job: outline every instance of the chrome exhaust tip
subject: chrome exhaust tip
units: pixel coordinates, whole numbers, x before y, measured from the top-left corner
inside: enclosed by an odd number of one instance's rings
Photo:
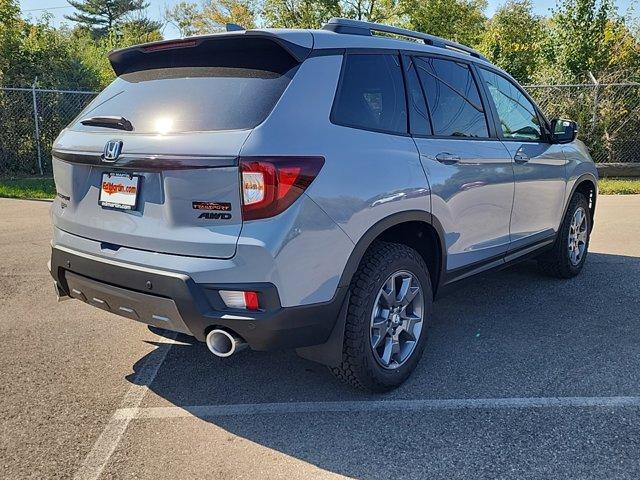
[[[230,356],[237,352],[242,350],[248,346],[246,342],[242,338],[235,334],[221,329],[214,329],[207,334],[206,341],[207,347],[213,354],[219,357],[225,358]]]

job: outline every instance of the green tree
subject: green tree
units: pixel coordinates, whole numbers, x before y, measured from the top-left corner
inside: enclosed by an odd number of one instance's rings
[[[134,20],[122,25],[120,34],[113,34],[96,39],[84,29],[78,28],[73,31],[73,49],[83,65],[92,75],[96,83],[95,91],[105,87],[116,77],[108,59],[108,55],[111,50],[130,46],[142,43],[162,40],[162,36],[158,30],[148,32],[144,27],[140,29]]]
[[[164,16],[167,22],[175,26],[179,31],[181,36],[185,37],[197,34],[198,30],[195,26],[196,19],[200,14],[200,9],[196,4],[183,0],[172,7],[165,9],[165,13]]]
[[[97,88],[98,84],[92,71],[82,62],[75,49],[71,32],[65,29],[56,29],[50,25],[50,17],[46,15],[37,21],[28,21],[21,18],[16,0],[0,0],[0,86],[27,87],[35,83],[36,87],[86,90]],[[30,92],[0,90],[0,116],[3,120],[3,127],[0,131],[0,172],[28,174],[41,173],[36,161],[36,146],[34,134],[33,106]],[[49,151],[52,142],[62,128],[67,124],[90,97],[79,97],[41,91],[38,95],[39,105],[38,115],[42,120],[40,127],[40,145],[44,152]],[[50,166],[45,152],[44,171],[50,173]]]
[[[605,69],[609,60],[606,38],[606,31],[615,11],[615,7],[611,0],[559,0],[558,6],[554,9],[551,20],[553,28],[550,38],[553,43],[548,49],[549,61],[558,63],[564,68],[571,78],[582,81],[587,72],[598,73]]]
[[[605,66],[603,71],[596,73],[602,81],[606,81],[606,77],[611,77],[611,81],[621,81],[619,80],[640,82],[640,43],[637,35],[629,26],[623,18],[620,18],[609,21],[605,30],[605,40],[604,42],[608,57],[608,62]]]
[[[589,82],[589,71],[600,81],[637,81],[640,73],[640,44],[638,40],[638,33],[623,16],[619,16],[616,8],[611,0],[562,0],[547,21],[549,33],[545,38],[542,49],[545,60],[536,77],[540,82]]]
[[[486,0],[401,0],[400,6],[402,15],[408,19],[407,24],[409,28],[456,41],[465,45],[474,46],[478,44],[485,28],[486,18],[483,12],[487,5]]]
[[[23,23],[20,17],[20,10],[16,0],[0,0],[0,84],[6,85],[4,79],[14,63],[19,60],[17,58],[21,53],[19,47],[22,34],[22,27]]]
[[[341,10],[338,0],[264,0],[263,8],[261,13],[264,21],[268,27],[281,28],[318,28],[330,18],[339,15]]]
[[[16,0],[0,0],[0,86],[29,86],[37,79],[38,86],[56,88],[72,88],[83,89],[97,86],[94,77],[81,61],[72,45],[72,39],[69,31],[55,28],[50,25],[50,17],[46,16],[35,22],[31,23],[21,18]]]
[[[256,28],[256,7],[248,0],[213,0],[204,5],[200,14],[195,18],[194,25],[199,33],[218,31],[224,31],[227,23],[233,23],[248,29]]]
[[[340,16],[347,18],[352,18],[358,20],[369,21],[381,23],[399,23],[398,14],[399,14],[397,0],[341,0],[339,5],[340,7]]]
[[[165,12],[165,19],[178,28],[182,36],[186,36],[224,31],[227,23],[235,23],[248,29],[255,28],[258,22],[258,8],[252,0],[210,0],[201,7],[186,1],[181,2]]]
[[[490,60],[508,72],[521,83],[527,83],[531,81],[533,75],[538,69],[543,59],[542,54],[542,44],[544,36],[544,24],[541,18],[533,14],[530,0],[509,0],[506,4],[500,7],[489,21],[480,43],[479,48]]]
[[[93,33],[94,36],[99,37],[104,36],[117,30],[122,24],[127,22],[129,15],[135,12],[140,12],[149,6],[145,0],[67,0],[67,2],[78,10],[70,15],[64,15],[67,19],[77,23],[81,27],[85,28]],[[139,26],[144,25],[148,31],[158,30],[161,26],[157,22],[153,22],[147,19],[142,21],[138,19]]]

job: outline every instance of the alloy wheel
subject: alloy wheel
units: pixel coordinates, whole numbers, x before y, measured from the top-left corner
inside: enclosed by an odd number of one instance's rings
[[[579,264],[585,254],[588,237],[588,233],[587,229],[588,225],[586,212],[583,207],[580,207],[574,212],[570,226],[568,240],[568,252],[570,261],[574,266]]]
[[[417,344],[423,327],[423,316],[425,309],[422,288],[417,277],[410,272],[402,270],[390,275],[378,292],[371,317],[370,340],[372,349],[377,362],[386,369],[394,369],[400,367],[409,359]]]

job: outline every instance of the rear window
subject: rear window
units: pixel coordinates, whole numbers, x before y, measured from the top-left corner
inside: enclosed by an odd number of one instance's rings
[[[135,133],[162,133],[248,129],[253,128],[265,120],[295,74],[296,66],[284,73],[255,69],[228,67],[188,67],[153,69],[124,74],[107,87],[75,120],[72,129],[83,131],[105,131],[105,127],[85,126],[80,123],[85,118],[99,116],[114,116],[123,117],[130,121]]]

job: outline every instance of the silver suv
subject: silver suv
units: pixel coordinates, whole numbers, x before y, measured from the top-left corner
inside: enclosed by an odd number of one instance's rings
[[[379,392],[397,387],[410,375],[424,351],[434,298],[462,279],[527,258],[536,257],[544,271],[565,279],[580,273],[586,258],[597,195],[597,171],[584,145],[576,139],[577,124],[564,120],[548,121],[526,92],[511,77],[470,48],[422,33],[359,21],[333,19],[320,30],[247,30],[140,45],[112,52],[109,58],[118,77],[57,138],[53,151],[57,195],[52,212],[54,231],[50,269],[60,298],[71,297],[125,317],[196,337],[223,358],[247,346],[259,351],[294,347],[301,356],[329,365],[336,376],[357,387]]]

